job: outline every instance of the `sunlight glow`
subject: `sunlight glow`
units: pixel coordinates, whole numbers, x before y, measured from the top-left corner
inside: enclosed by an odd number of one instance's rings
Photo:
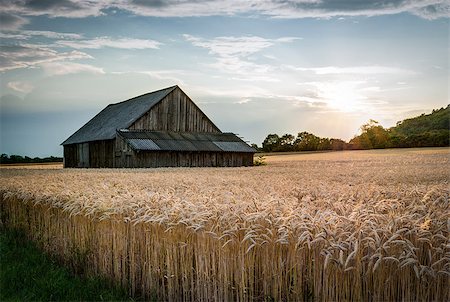
[[[365,81],[344,81],[342,82],[330,82],[314,83],[316,87],[317,91],[317,96],[327,103],[330,108],[336,109],[342,112],[352,112],[364,110],[367,110],[370,105],[367,102],[368,97],[362,94],[362,90],[359,86],[366,83]]]

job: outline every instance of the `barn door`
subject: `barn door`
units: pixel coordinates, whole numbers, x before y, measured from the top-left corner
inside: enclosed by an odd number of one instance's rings
[[[78,144],[78,167],[85,167],[85,168],[89,167],[89,143],[81,143],[83,144]]]

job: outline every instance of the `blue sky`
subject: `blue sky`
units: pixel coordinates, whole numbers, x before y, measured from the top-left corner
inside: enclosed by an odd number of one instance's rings
[[[339,0],[187,1],[142,1],[0,0],[1,41],[0,58],[0,153],[34,156],[62,155],[62,147],[58,145],[108,104],[118,102],[147,92],[178,84],[223,131],[237,133],[248,141],[260,145],[267,134],[308,131],[320,136],[340,138],[348,140],[358,133],[359,127],[370,119],[378,120],[385,127],[393,126],[397,121],[446,106],[449,102],[449,22],[450,6],[447,1],[435,0],[414,1],[400,0],[371,1],[355,0]]]

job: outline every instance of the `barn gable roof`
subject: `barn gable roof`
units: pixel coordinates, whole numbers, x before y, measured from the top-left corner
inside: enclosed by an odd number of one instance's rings
[[[61,144],[64,145],[73,144],[91,141],[112,139],[115,137],[117,129],[127,128],[159,102],[178,86],[174,86],[149,93],[121,102],[109,105],[100,112],[66,140]]]
[[[116,132],[120,135],[131,148],[136,151],[185,151],[228,152],[255,153],[255,150],[233,133],[210,133],[188,132],[154,131],[132,130],[123,129]]]

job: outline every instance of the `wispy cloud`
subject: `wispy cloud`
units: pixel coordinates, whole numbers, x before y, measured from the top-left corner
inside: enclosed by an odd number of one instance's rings
[[[212,54],[216,54],[222,57],[231,57],[235,56],[244,57],[260,51],[273,45],[278,42],[293,42],[302,38],[294,37],[284,37],[276,39],[268,39],[256,36],[231,37],[218,37],[209,40],[186,34],[185,33],[184,38],[196,46],[208,49]]]
[[[10,81],[12,82],[8,82],[7,87],[18,92],[24,93],[28,93],[32,91],[34,88],[35,87],[31,84],[27,82],[21,81]]]
[[[107,37],[100,37],[95,39],[85,40],[75,40],[69,41],[65,40],[57,41],[56,43],[57,45],[69,47],[77,49],[98,49],[106,47],[124,49],[158,49],[162,43],[152,40],[141,39],[125,38],[114,39]]]
[[[19,28],[28,23],[28,20],[20,16],[13,14],[8,13],[4,11],[0,11],[0,24],[2,31],[9,30],[15,30]]]
[[[92,57],[85,53],[76,50],[68,52],[59,52],[57,51],[42,45],[28,44],[24,44],[20,45],[6,45],[0,46],[0,72],[21,68],[27,68],[34,67],[41,64],[50,62],[71,60],[84,59],[91,59]]]
[[[88,0],[1,0],[0,5],[3,11],[10,13],[15,13],[28,16],[32,16],[47,15],[51,17],[63,17],[78,18],[90,16],[96,16],[101,15],[103,9],[114,5],[113,2],[105,0],[94,1]]]
[[[0,38],[5,39],[27,40],[28,39],[32,37],[38,36],[47,38],[52,39],[81,39],[82,35],[81,34],[71,33],[65,33],[50,31],[44,31],[22,30],[11,30],[7,32],[9,33],[0,33]]]
[[[368,82],[364,80],[353,81],[345,80],[339,80],[337,81],[323,81],[298,83],[299,85],[309,87],[306,91],[311,95],[313,100],[319,101],[325,103],[329,108],[345,112],[371,111],[375,106],[386,103],[376,97],[376,93],[380,92],[380,87],[374,86],[369,86]]]
[[[365,75],[388,74],[392,74],[401,75],[399,74],[408,75],[413,75],[417,73],[413,71],[405,69],[385,66],[380,66],[374,65],[370,66],[360,66],[340,67],[336,66],[316,67],[298,67],[287,65],[283,65],[284,68],[296,71],[301,71],[312,72],[318,75],[335,75],[344,74]]]
[[[288,43],[302,38],[295,37],[283,37],[276,39],[269,39],[256,36],[228,37],[218,37],[211,39],[207,39],[185,34],[184,38],[195,46],[203,48],[208,50],[210,54],[216,58],[216,62],[208,65],[218,70],[227,72],[235,75],[239,78],[244,78],[248,81],[278,81],[269,75],[269,71],[273,70],[273,66],[265,64],[259,64],[249,60],[249,56],[256,54],[278,43]]]
[[[40,64],[46,75],[51,76],[58,76],[62,75],[82,73],[101,74],[105,74],[104,70],[101,68],[86,64],[82,64],[73,62],[51,62],[47,63]]]
[[[111,72],[111,74],[123,75],[126,74],[141,74],[146,75],[152,78],[160,80],[169,80],[179,85],[186,85],[186,83],[180,78],[185,77],[186,77],[191,73],[184,70],[181,70],[172,69],[168,70],[155,70],[133,71],[125,71]]]

